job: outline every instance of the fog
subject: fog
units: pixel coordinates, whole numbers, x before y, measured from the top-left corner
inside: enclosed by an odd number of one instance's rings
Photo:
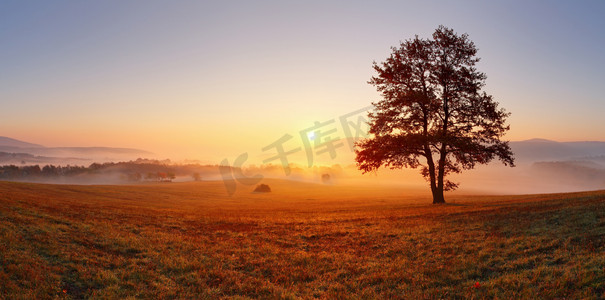
[[[351,153],[339,153],[337,163],[330,164],[317,160],[313,166],[292,163],[287,166],[272,164],[257,165],[245,163],[241,169],[228,166],[222,169],[217,165],[202,165],[195,161],[181,161],[138,159],[136,157],[154,156],[149,152],[140,150],[97,147],[93,148],[11,148],[15,153],[0,152],[0,165],[13,167],[0,170],[0,180],[27,181],[62,184],[137,184],[161,181],[183,182],[196,180],[213,181],[235,180],[239,185],[258,183],[265,178],[273,178],[329,185],[391,188],[428,189],[428,184],[417,169],[381,169],[363,175],[353,163],[355,156]],[[474,169],[451,175],[447,178],[459,184],[459,189],[453,193],[466,194],[522,194],[567,192],[605,189],[605,142],[584,142],[564,143],[542,140],[530,140],[510,143],[518,165],[512,169],[494,161],[488,165],[479,165]],[[70,169],[48,172],[42,169],[45,165],[66,166],[83,166]],[[98,163],[126,161],[98,166]],[[34,165],[40,165],[38,170],[26,168]],[[44,156],[39,154],[58,155],[54,156]],[[168,179],[165,174],[172,174]]]
[[[494,163],[479,166],[471,170],[466,170],[459,174],[450,175],[448,179],[459,184],[459,188],[453,193],[464,194],[527,194],[568,192],[605,189],[605,168],[578,168],[579,162],[567,162],[565,163],[521,163],[513,168]],[[379,169],[378,171],[362,174],[354,165],[306,168],[295,165],[290,165],[291,174],[286,176],[280,166],[256,167],[243,170],[246,176],[261,175],[266,178],[275,178],[334,185],[379,186],[384,188],[395,187],[407,187],[411,189],[429,188],[429,184],[420,174],[419,170],[413,169]],[[330,175],[328,179],[321,176],[325,174]]]
[[[429,189],[428,183],[416,169],[380,169],[375,172],[363,174],[352,164],[344,166],[339,165],[306,167],[295,164],[290,165],[290,174],[286,175],[282,166],[276,165],[266,165],[246,167],[241,170],[241,175],[237,175],[233,167],[228,175],[222,174],[218,165],[204,165],[152,164],[146,166],[146,171],[139,171],[138,180],[132,180],[133,169],[115,167],[108,167],[100,171],[68,176],[20,178],[13,181],[23,181],[58,184],[97,184],[101,185],[124,184],[137,184],[160,181],[156,179],[144,179],[147,173],[174,172],[176,176],[170,181],[175,182],[195,181],[193,174],[197,173],[202,181],[218,181],[234,179],[241,185],[245,185],[245,179],[256,178],[259,184],[264,178],[271,178],[328,185],[353,186],[372,186],[384,188],[392,188]],[[459,184],[459,189],[453,193],[470,194],[525,194],[567,192],[605,189],[605,168],[599,163],[584,160],[583,161],[521,163],[513,168],[496,164],[482,165],[459,174],[453,174],[447,178]],[[157,166],[157,170],[152,166]]]

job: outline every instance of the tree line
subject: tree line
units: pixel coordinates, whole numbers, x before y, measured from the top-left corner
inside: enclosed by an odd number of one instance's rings
[[[87,167],[86,166],[56,165],[51,164],[42,166],[38,165],[34,165],[18,166],[13,164],[0,166],[0,180],[26,180],[68,178],[105,175],[117,173],[122,180],[131,182],[146,181],[171,181],[176,178],[177,173],[197,174],[197,180],[200,177],[198,172],[193,173],[188,171],[193,166],[174,166],[152,162],[150,163],[142,163],[135,161],[129,162],[121,162],[93,163]]]

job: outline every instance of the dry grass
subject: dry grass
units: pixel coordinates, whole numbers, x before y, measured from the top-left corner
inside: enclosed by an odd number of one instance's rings
[[[0,182],[0,296],[7,299],[90,298],[361,298],[605,298],[605,192],[545,195],[473,197],[458,195],[448,198],[456,204],[433,206],[425,193],[406,195],[400,190],[360,187],[323,186],[267,179],[274,192],[267,194],[254,194],[251,187],[241,187],[233,198],[226,197],[222,182],[206,182],[128,186],[87,186],[49,185]]]

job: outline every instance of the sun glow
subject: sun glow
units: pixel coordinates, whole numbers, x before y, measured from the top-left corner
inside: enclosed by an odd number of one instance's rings
[[[310,141],[316,140],[315,139],[316,135],[315,136],[315,131],[311,131],[307,133],[307,136]]]

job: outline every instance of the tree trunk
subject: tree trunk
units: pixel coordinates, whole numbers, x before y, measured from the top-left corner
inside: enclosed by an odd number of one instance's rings
[[[433,204],[445,204],[444,191],[442,187],[437,187],[434,189],[432,189],[433,200]]]
[[[441,152],[439,161],[437,179],[437,185],[433,192],[433,204],[440,204],[445,203],[444,194],[444,186],[445,188],[444,180],[445,172],[446,154],[447,156],[446,150],[446,146],[444,143],[441,148]]]

